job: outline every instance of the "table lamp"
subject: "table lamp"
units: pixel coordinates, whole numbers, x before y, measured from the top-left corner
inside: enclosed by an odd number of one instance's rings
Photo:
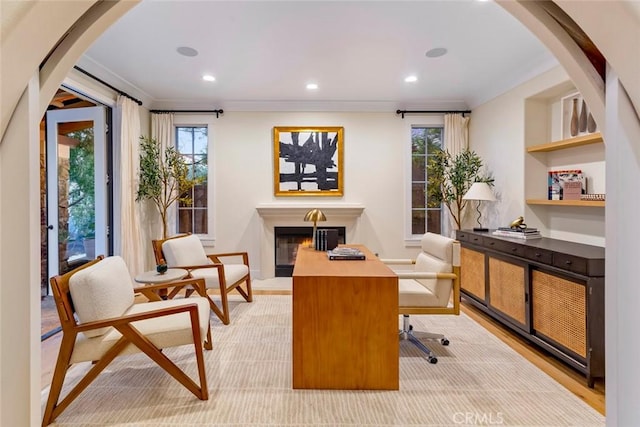
[[[489,228],[483,228],[480,220],[481,216],[480,205],[482,201],[495,201],[496,199],[488,183],[484,182],[474,182],[463,198],[463,200],[473,200],[478,201],[476,208],[478,215],[477,222],[479,226],[473,228],[474,231],[487,232]]]
[[[313,221],[313,228],[312,241],[309,247],[311,248],[315,248],[316,237],[317,221],[326,221],[326,217],[322,211],[318,209],[313,209],[308,211],[305,215],[304,220],[306,222]]]

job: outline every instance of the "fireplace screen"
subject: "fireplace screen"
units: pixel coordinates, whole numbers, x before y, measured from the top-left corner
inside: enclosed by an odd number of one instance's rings
[[[310,246],[312,241],[312,227],[274,227],[275,241],[275,277],[288,277],[292,276],[294,266],[299,244]],[[334,229],[338,230],[338,241],[341,245],[345,243],[345,227],[317,227],[318,230],[323,229]]]

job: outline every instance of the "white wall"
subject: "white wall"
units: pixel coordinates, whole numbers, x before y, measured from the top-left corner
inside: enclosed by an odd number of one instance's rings
[[[407,175],[405,171],[407,161],[410,124],[425,121],[414,118],[402,119],[393,112],[377,113],[226,112],[215,121],[212,134],[214,146],[215,190],[215,248],[208,248],[208,252],[248,250],[252,269],[258,268],[260,257],[260,232],[261,222],[255,208],[262,203],[357,203],[365,207],[358,226],[360,241],[347,243],[362,243],[382,257],[414,257],[418,248],[405,248],[405,194]],[[344,197],[275,197],[273,189],[274,169],[272,132],[273,126],[344,126]]]
[[[484,208],[487,215],[487,225],[491,228],[508,225],[517,216],[523,215],[528,226],[539,228],[544,236],[600,246],[604,246],[604,209],[600,208],[533,206],[525,205],[525,179],[545,179],[538,177],[526,176],[525,159],[525,135],[527,131],[525,124],[525,99],[536,96],[550,88],[565,84],[569,78],[562,67],[557,67],[474,109],[470,123],[470,148],[476,151],[485,161],[486,165],[495,178],[495,191],[498,201],[492,204],[485,204]],[[538,124],[544,128],[539,131],[550,143],[554,136],[554,120],[542,121]],[[556,167],[557,158],[549,163],[550,168]],[[601,171],[598,176],[605,172]]]

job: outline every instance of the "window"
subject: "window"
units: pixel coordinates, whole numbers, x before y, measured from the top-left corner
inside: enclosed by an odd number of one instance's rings
[[[441,230],[442,206],[438,203],[430,202],[427,198],[427,165],[429,156],[433,155],[436,149],[442,149],[443,133],[443,128],[439,126],[425,127],[427,126],[412,126],[411,133],[411,236],[421,235],[428,231],[440,234]]]
[[[176,146],[178,151],[187,162],[190,177],[202,179],[200,183],[192,187],[189,194],[184,194],[192,199],[192,203],[178,202],[177,225],[178,233],[190,233],[202,235],[209,235],[209,225],[208,216],[209,212],[208,181],[208,126],[178,126],[176,128]]]

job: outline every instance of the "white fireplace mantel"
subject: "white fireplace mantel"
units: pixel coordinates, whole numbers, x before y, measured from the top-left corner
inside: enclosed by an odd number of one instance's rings
[[[311,209],[320,209],[325,215],[326,221],[318,223],[319,226],[344,226],[346,233],[346,242],[353,242],[358,240],[357,231],[359,220],[365,208],[363,205],[350,203],[306,203],[264,203],[256,206],[256,210],[261,218],[262,225],[260,233],[260,274],[263,279],[274,277],[275,273],[275,256],[274,227],[279,226],[311,226],[310,222],[304,222],[304,216]]]
[[[294,217],[298,218],[302,221],[306,213],[310,210],[315,208],[319,209],[324,213],[328,220],[333,217],[350,217],[355,218],[360,217],[364,210],[364,206],[359,204],[319,203],[266,203],[257,205],[256,209],[259,215],[263,218],[271,218]]]

